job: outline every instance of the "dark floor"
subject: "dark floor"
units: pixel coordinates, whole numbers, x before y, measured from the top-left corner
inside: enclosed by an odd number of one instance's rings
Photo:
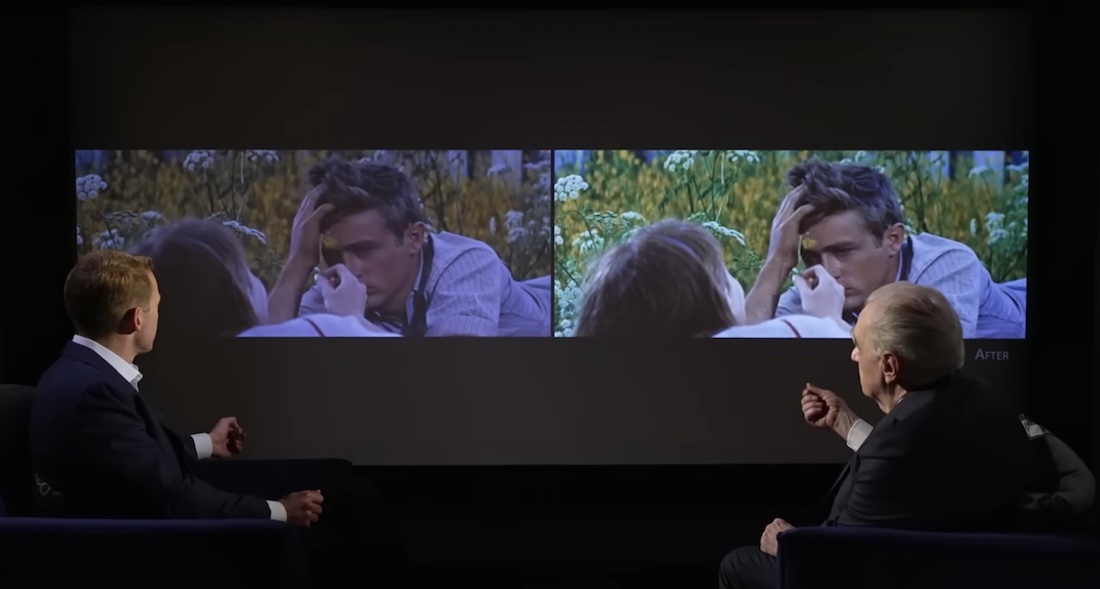
[[[506,570],[448,570],[438,569],[427,572],[426,579],[447,580],[443,584],[450,586],[466,585],[483,589],[611,589],[619,588],[642,589],[663,589],[712,588],[717,581],[717,563],[699,563],[675,566],[663,565],[655,567],[640,565],[632,570],[628,567],[612,565],[561,566],[556,572],[541,571],[534,569],[510,568]],[[434,583],[426,582],[423,586],[440,586]]]

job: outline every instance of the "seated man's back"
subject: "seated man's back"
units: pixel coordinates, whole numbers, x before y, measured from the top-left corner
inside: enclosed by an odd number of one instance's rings
[[[835,491],[826,525],[867,525],[919,529],[982,529],[1005,524],[1026,484],[1034,477],[1036,465],[1033,447],[1004,395],[979,381],[954,375],[920,390],[911,391],[884,417],[851,460]]]

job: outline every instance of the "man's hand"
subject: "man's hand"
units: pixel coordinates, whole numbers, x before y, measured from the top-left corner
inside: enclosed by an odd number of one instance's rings
[[[801,397],[801,405],[805,421],[815,427],[832,429],[843,438],[847,438],[849,432],[858,418],[850,409],[844,400],[833,392],[807,383]]]
[[[295,216],[291,230],[290,249],[290,256],[310,266],[314,266],[319,262],[320,254],[320,229],[321,219],[333,209],[333,205],[327,203],[317,207],[317,201],[324,189],[323,185],[312,189],[305,195]]]
[[[803,205],[796,208],[795,204],[805,191],[804,186],[799,186],[790,191],[783,199],[777,212],[773,219],[767,258],[781,262],[792,270],[798,262],[799,250],[801,238],[800,225],[805,216],[814,210],[811,205]]]
[[[774,317],[783,286],[798,263],[801,235],[799,229],[803,220],[813,209],[811,205],[794,206],[806,189],[800,185],[786,195],[773,219],[767,255],[746,298],[745,305],[744,324],[749,325],[761,323]]]
[[[322,218],[334,208],[329,202],[317,207],[317,202],[324,190],[323,185],[312,189],[305,195],[292,223],[289,254],[281,270],[278,279],[268,294],[268,322],[273,323],[281,323],[297,317],[304,285],[312,271],[320,261],[321,232],[320,227]]]
[[[323,497],[319,490],[311,490],[292,493],[278,501],[285,507],[287,514],[287,521],[291,524],[306,528],[317,522],[322,512]]]
[[[805,270],[801,276],[794,276],[793,281],[801,300],[803,310],[806,314],[827,319],[833,319],[841,323],[841,319],[845,301],[844,288],[822,265],[816,265]]]
[[[337,264],[318,275],[316,281],[320,285],[326,309],[333,314],[341,316],[355,316],[362,317],[366,311],[367,295],[367,287],[356,278],[344,264]]]
[[[778,538],[779,533],[793,528],[793,526],[784,520],[777,518],[764,529],[760,541],[760,547],[761,551],[772,556],[777,556]]]
[[[219,458],[226,458],[239,454],[242,449],[246,434],[235,417],[227,417],[219,420],[209,434],[212,444],[212,455]]]

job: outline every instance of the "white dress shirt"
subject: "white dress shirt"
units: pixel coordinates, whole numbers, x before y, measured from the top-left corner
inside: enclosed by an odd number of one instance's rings
[[[143,376],[137,366],[126,361],[109,349],[95,341],[79,335],[75,335],[72,341],[88,348],[95,352],[117,371],[120,375],[136,389]],[[191,436],[199,460],[210,458],[213,451],[213,441],[208,433],[198,433]],[[267,500],[272,520],[287,521],[286,509],[280,502]]]
[[[861,419],[857,418],[846,436],[846,443],[849,448],[856,452],[860,448],[874,428],[867,422]]]

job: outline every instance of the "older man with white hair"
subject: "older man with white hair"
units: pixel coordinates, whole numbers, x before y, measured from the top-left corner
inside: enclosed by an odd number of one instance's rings
[[[862,442],[831,489],[821,521],[826,526],[868,526],[928,530],[978,530],[995,528],[1010,520],[1020,495],[1037,473],[1034,451],[1008,397],[982,382],[958,374],[965,360],[961,321],[945,297],[936,289],[899,281],[873,292],[854,326],[852,360],[857,363],[862,393],[875,401],[886,415]],[[720,567],[720,587],[731,589],[769,588],[775,586],[775,559],[778,535],[793,526],[780,518],[765,527],[759,545],[740,548],[728,554]],[[819,419],[830,419],[826,410]]]

